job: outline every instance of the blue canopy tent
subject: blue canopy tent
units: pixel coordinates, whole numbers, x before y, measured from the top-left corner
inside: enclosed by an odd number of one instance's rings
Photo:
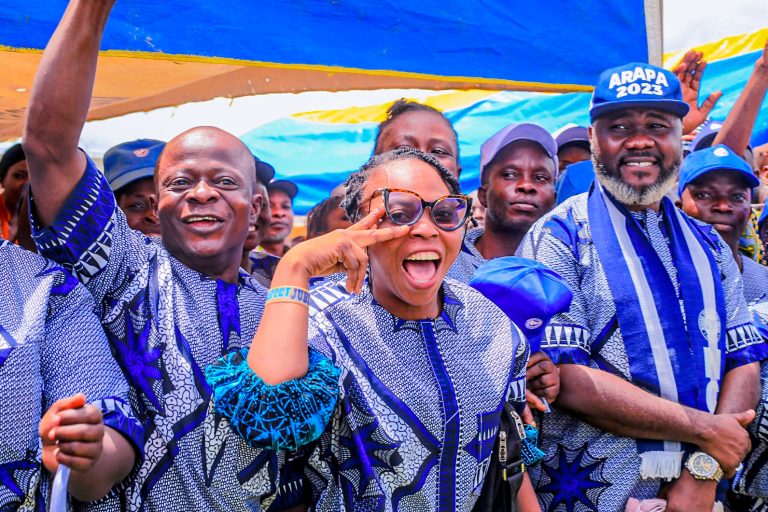
[[[288,2],[231,0],[223,2],[199,2],[119,0],[106,28],[91,120],[221,96],[229,97],[279,91],[372,89],[385,87],[443,89],[513,89],[548,91],[588,91],[595,75],[604,68],[631,60],[661,62],[659,0],[611,0],[556,2],[548,7],[535,0],[465,2],[456,0],[383,1],[375,4],[362,0]],[[0,137],[9,138],[19,135],[21,117],[38,58],[67,5],[64,0],[0,0],[0,64],[5,74],[0,80]]]

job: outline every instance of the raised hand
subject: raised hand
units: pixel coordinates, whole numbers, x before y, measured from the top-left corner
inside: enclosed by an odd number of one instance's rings
[[[43,464],[50,473],[55,472],[59,464],[64,464],[68,466],[74,471],[87,471],[92,468],[102,453],[105,429],[99,409],[90,404],[86,404],[86,398],[82,393],[55,402],[44,415],[39,426],[39,433],[43,447]]]
[[[368,264],[368,257],[365,250],[368,246],[403,236],[410,232],[411,226],[400,226],[389,228],[376,228],[378,222],[386,212],[382,207],[371,212],[360,221],[346,229],[334,231],[325,235],[303,242],[290,250],[280,263],[278,270],[287,267],[291,273],[300,273],[303,277],[322,276],[337,272],[344,272],[348,273],[347,286],[348,291],[358,293],[362,287]]]
[[[718,100],[723,96],[722,91],[716,91],[709,95],[701,105],[699,105],[699,94],[702,75],[708,63],[702,59],[704,53],[691,50],[686,53],[681,62],[673,71],[681,82],[683,99],[689,106],[690,110],[683,120],[683,134],[689,134],[705,121]]]

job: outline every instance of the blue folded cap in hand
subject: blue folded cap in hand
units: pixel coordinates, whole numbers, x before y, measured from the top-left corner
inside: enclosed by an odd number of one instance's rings
[[[469,284],[498,306],[518,327],[525,335],[531,346],[531,352],[539,351],[545,327],[553,316],[569,309],[573,294],[567,283],[556,273],[541,263],[521,257],[502,257],[488,261],[477,269],[470,280]]]

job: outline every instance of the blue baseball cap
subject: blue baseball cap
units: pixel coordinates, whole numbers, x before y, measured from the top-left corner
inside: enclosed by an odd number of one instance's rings
[[[683,161],[680,170],[678,191],[681,196],[686,186],[701,176],[710,172],[723,170],[737,172],[744,178],[751,188],[759,186],[760,182],[746,162],[725,145],[719,145],[690,153]]]
[[[139,139],[133,141],[122,143],[110,148],[104,155],[104,173],[113,191],[117,191],[121,188],[137,180],[154,176],[154,172],[157,161],[165,146],[165,142],[151,139]]]
[[[480,160],[481,178],[487,165],[508,145],[514,142],[523,140],[533,142],[539,145],[547,156],[553,160],[556,178],[559,168],[557,154],[557,145],[551,134],[541,126],[531,123],[513,123],[503,128],[482,144]]]
[[[558,205],[571,197],[588,191],[595,178],[595,171],[591,160],[586,160],[566,166],[562,176],[557,185],[556,191],[557,203]]]
[[[545,265],[530,259],[518,257],[501,257],[490,260],[479,267],[470,279],[469,284],[498,306],[523,332],[530,343],[532,352],[540,350],[541,340],[547,324],[554,315],[568,310],[573,296],[572,290],[560,276]]]
[[[689,105],[682,100],[681,85],[678,78],[670,71],[650,64],[634,62],[603,71],[599,78],[593,94],[589,113],[591,122],[602,115],[622,109],[643,107],[658,109],[672,113],[682,118],[689,112]]]
[[[559,151],[565,147],[572,145],[576,145],[590,151],[590,142],[587,127],[575,125],[576,124],[568,124],[553,134],[558,150]]]

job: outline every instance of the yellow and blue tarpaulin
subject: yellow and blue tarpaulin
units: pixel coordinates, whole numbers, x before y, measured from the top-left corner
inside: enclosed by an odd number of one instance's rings
[[[299,184],[301,190],[296,209],[303,212],[322,199],[353,170],[370,157],[377,125],[384,117],[388,104],[367,107],[302,113],[261,126],[240,136],[257,155],[273,164],[281,176],[294,180]],[[535,92],[474,90],[449,92],[427,98],[423,102],[443,111],[452,122],[458,134],[462,168],[461,183],[463,191],[471,191],[479,186],[479,152],[481,144],[498,130],[512,122],[535,122],[553,132],[569,123],[588,125],[589,93],[548,94]],[[767,29],[752,34],[724,39],[701,47],[709,63],[702,82],[701,101],[717,89],[725,93],[711,114],[714,119],[724,119],[743,89],[768,35]],[[755,125],[752,140],[753,147],[768,142],[768,100],[766,100]],[[672,69],[682,58],[684,51],[665,55],[665,66]]]

